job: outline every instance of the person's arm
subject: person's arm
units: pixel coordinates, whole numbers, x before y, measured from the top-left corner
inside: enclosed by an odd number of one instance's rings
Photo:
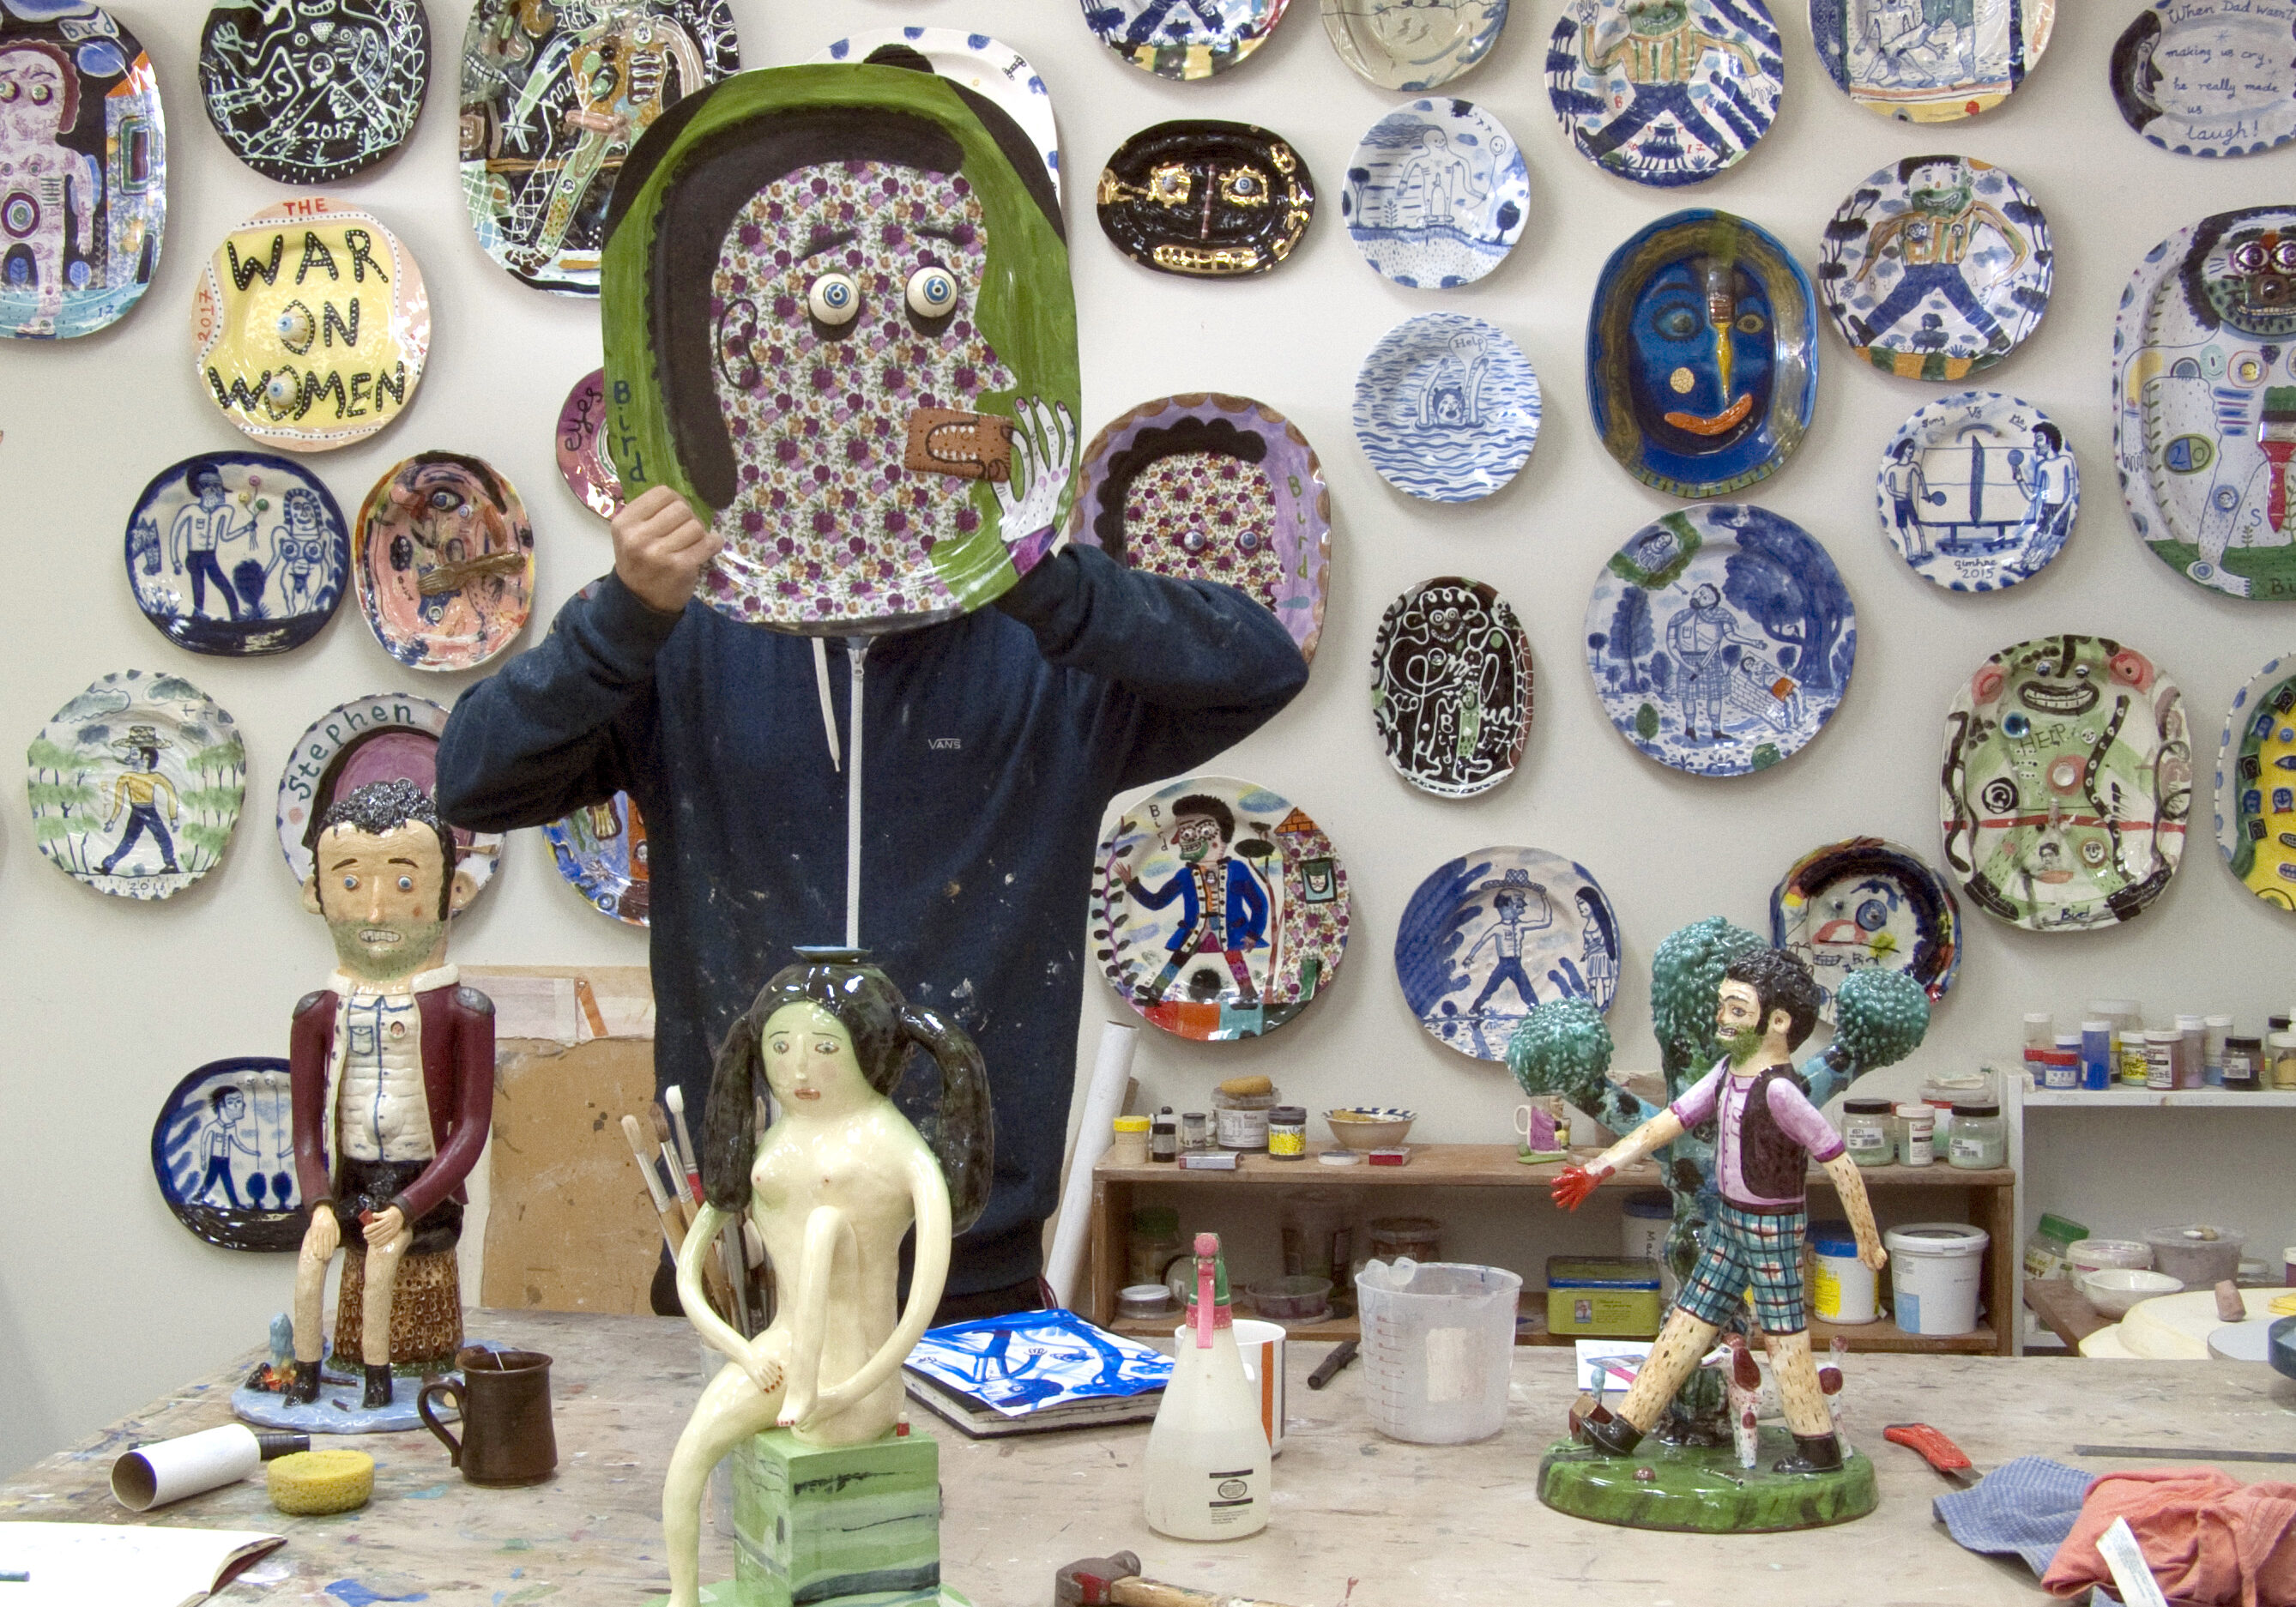
[[[1719,1099],[1720,1079],[1728,1073],[1726,1066],[1718,1066],[1685,1095],[1600,1154],[1584,1168],[1567,1166],[1550,1187],[1554,1202],[1574,1211],[1604,1178],[1668,1144],[1711,1116]]]
[[[295,1008],[291,1036],[290,1087],[294,1167],[302,1204],[316,1217],[332,1197],[332,1184],[326,1168],[324,1126],[326,1109],[325,1086],[332,1043],[337,1001],[336,994],[324,989],[307,995]]]
[[[931,1152],[920,1143],[910,1157],[907,1168],[914,1224],[914,1256],[907,1304],[894,1332],[864,1365],[845,1380],[818,1391],[811,1412],[793,1418],[785,1408],[784,1418],[798,1423],[845,1409],[879,1388],[898,1370],[931,1324],[945,1288],[950,1257],[952,1212],[947,1184]]]
[[[448,1049],[453,1060],[454,1113],[452,1133],[415,1179],[389,1201],[407,1225],[420,1222],[438,1203],[461,1186],[483,1151],[488,1136],[493,1103],[495,1054],[494,1008],[487,996],[466,987],[457,987],[447,1006],[453,1032]]]

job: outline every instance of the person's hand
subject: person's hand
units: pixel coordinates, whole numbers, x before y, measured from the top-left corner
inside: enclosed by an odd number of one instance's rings
[[[395,1204],[376,1212],[363,1213],[361,1218],[364,1233],[371,1248],[383,1249],[404,1236],[411,1237],[411,1231],[406,1226],[403,1210]]]
[[[649,607],[661,613],[679,613],[694,594],[702,570],[722,548],[722,539],[701,522],[687,502],[669,486],[656,484],[626,504],[611,520],[616,575],[627,588]]]
[[[1563,1209],[1574,1211],[1593,1193],[1603,1180],[1611,1175],[1612,1169],[1607,1164],[1598,1161],[1590,1167],[1566,1166],[1550,1187],[1554,1203]]]
[[[754,1348],[740,1360],[743,1371],[761,1396],[769,1395],[781,1387],[783,1378],[783,1369],[776,1361],[763,1353],[761,1349]]]
[[[1879,1242],[1869,1242],[1859,1244],[1858,1260],[1870,1269],[1877,1273],[1885,1269],[1889,1261],[1889,1253]]]
[[[333,1209],[324,1203],[313,1208],[301,1249],[307,1256],[320,1261],[330,1259],[340,1246],[340,1230]]]
[[[1076,427],[1065,404],[1047,405],[1038,398],[1016,402],[1011,435],[1012,469],[1008,480],[992,484],[1000,508],[1001,537],[1007,546],[1051,526],[1073,466],[1078,445]]]

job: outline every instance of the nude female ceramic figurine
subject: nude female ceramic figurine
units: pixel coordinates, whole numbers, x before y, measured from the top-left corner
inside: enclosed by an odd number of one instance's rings
[[[803,960],[776,973],[731,1030],[717,1058],[702,1145],[706,1201],[680,1252],[678,1286],[685,1311],[709,1344],[730,1359],[704,1391],[674,1453],[662,1501],[673,1607],[697,1604],[700,1509],[707,1479],[718,1460],[748,1436],[779,1426],[811,1446],[861,1445],[892,1431],[902,1397],[899,1367],[929,1323],[942,1293],[952,1235],[970,1226],[987,1201],[994,1145],[986,1070],[970,1037],[932,1012],[908,1004],[857,950],[802,949]],[[778,1298],[772,1324],[751,1340],[712,1312],[702,1290],[702,1267],[718,1231],[745,1212],[761,1234],[774,1270]],[[924,1046],[941,1068],[942,1104],[930,1144],[890,1102],[914,1045]],[[759,1142],[755,1133],[754,1082],[761,1069],[779,1111]],[[916,1245],[906,1309],[898,1308],[898,1250],[914,1219]]]

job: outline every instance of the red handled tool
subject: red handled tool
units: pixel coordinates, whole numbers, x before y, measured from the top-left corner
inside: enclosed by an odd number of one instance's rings
[[[1925,1423],[1889,1425],[1883,1432],[1887,1439],[1915,1450],[1939,1473],[1964,1488],[1973,1488],[1984,1476],[1975,1470],[1970,1459],[1952,1439]]]

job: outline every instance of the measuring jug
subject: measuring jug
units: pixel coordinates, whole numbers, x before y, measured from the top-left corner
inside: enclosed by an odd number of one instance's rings
[[[1449,1444],[1480,1440],[1500,1431],[1505,1418],[1521,1276],[1505,1269],[1464,1264],[1426,1263],[1400,1257],[1392,1263],[1369,1260],[1357,1275],[1365,1386],[1374,1428],[1390,1438],[1418,1443]]]

